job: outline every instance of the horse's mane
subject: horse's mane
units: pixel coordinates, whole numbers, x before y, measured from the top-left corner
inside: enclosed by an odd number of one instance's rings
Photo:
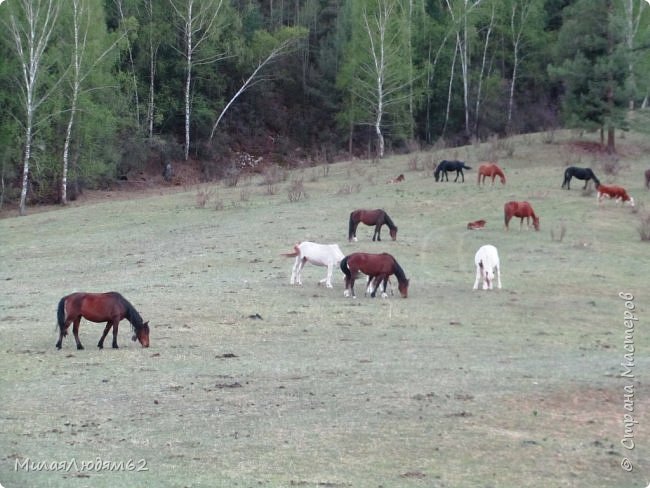
[[[387,213],[384,210],[384,216],[385,222],[389,228],[389,229],[393,230],[396,227],[394,223]]]
[[[398,281],[398,282],[402,283],[407,280],[406,276],[404,271],[395,259],[394,260],[394,265],[395,265],[394,269],[394,273]]]
[[[125,317],[130,322],[133,329],[138,330],[143,327],[143,319],[132,304],[119,293],[115,293],[125,308],[126,312]]]

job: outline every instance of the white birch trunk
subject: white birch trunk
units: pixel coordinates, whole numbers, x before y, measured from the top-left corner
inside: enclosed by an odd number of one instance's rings
[[[150,73],[149,96],[147,114],[148,136],[150,140],[153,136],[153,130],[155,114],[155,88],[156,62],[158,45],[154,46],[152,31],[153,25],[153,7],[152,0],[147,0],[145,8],[147,9],[149,16],[149,44],[150,66]]]
[[[79,0],[72,0],[73,10],[73,35],[74,39],[73,60],[73,80],[72,85],[73,87],[70,114],[66,130],[66,134],[63,153],[63,163],[61,185],[61,204],[67,205],[67,188],[69,161],[69,153],[73,123],[77,107],[77,103],[80,87],[80,57],[79,34],[79,22],[81,14],[79,6]]]
[[[192,63],[192,13],[193,1],[188,1],[188,15],[186,25],[186,44],[187,42],[186,51],[186,70],[185,97],[185,140],[184,157],[186,161],[189,159],[190,133],[190,122],[191,112],[190,95],[191,85]]]
[[[482,62],[479,77],[477,89],[475,112],[475,122],[474,135],[478,137],[480,114],[480,110],[482,91],[482,86],[485,70],[489,41],[494,23],[495,9],[493,5],[490,23],[487,29],[485,42],[483,52]]]
[[[33,132],[34,118],[37,107],[47,98],[48,94],[43,95],[39,100],[35,96],[42,58],[58,16],[58,5],[52,0],[15,0],[24,14],[26,25],[20,25],[14,15],[10,15],[10,28],[20,63],[24,85],[26,118],[25,123],[25,145],[19,209],[20,215],[25,215],[29,177]]]

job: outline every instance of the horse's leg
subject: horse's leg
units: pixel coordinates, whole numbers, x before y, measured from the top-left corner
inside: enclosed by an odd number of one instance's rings
[[[351,284],[351,276],[346,275],[345,278],[345,284],[344,297],[350,297],[351,295],[350,282]]]
[[[501,278],[500,267],[498,264],[495,268],[495,273],[497,280],[497,288],[500,289],[502,288],[501,282]]]
[[[372,289],[371,284],[373,280],[373,276],[368,275],[370,276],[367,277],[366,290],[366,291],[364,295],[366,296],[372,292]]]
[[[375,230],[373,236],[373,241],[375,241],[375,234],[377,239],[377,241],[381,241],[380,234],[381,228],[383,224],[384,223],[377,223],[375,227]]]
[[[383,280],[383,285],[382,298],[388,298],[388,295],[386,291],[389,275],[385,275],[384,279]]]
[[[352,298],[356,298],[356,296],[354,290],[354,283],[356,278],[355,277],[355,273],[352,273],[351,278],[350,276],[349,287],[350,293],[352,297]]]
[[[112,346],[113,350],[118,348],[117,339],[118,332],[119,320],[115,320],[117,321],[114,321],[113,330],[113,337]]]
[[[585,181],[585,186],[584,184],[583,190],[586,190],[589,182],[590,180],[588,177]]]
[[[63,337],[67,336],[67,330],[72,322],[73,321],[69,318],[68,317],[64,324],[63,328],[60,328],[59,333],[59,338],[56,344],[56,349],[61,349]]]
[[[476,268],[476,276],[475,281],[473,287],[474,290],[477,290],[479,285],[479,281],[480,281],[482,276],[481,272],[481,268],[480,265],[477,265]]]
[[[358,240],[356,234],[359,223],[360,222],[354,222],[352,227],[351,234],[351,239],[348,239],[355,242]]]
[[[98,349],[103,349],[103,342],[109,331],[113,325],[112,321],[109,320],[106,325],[102,335],[97,345]]]
[[[327,266],[327,275],[325,280],[325,284],[327,288],[332,288],[332,283],[331,283],[333,271],[333,265],[335,264],[330,262]]]
[[[373,282],[373,288],[371,293],[370,294],[370,295],[373,299],[376,295],[377,290],[381,282],[383,275],[380,274],[375,276]]]
[[[79,350],[83,350],[84,348],[81,343],[78,335],[81,318],[81,316],[78,317],[74,319],[73,328],[73,333],[76,343],[78,351]]]
[[[292,268],[292,272],[290,280],[290,284],[293,285],[295,284],[298,269],[300,261],[300,256],[297,256],[294,262],[294,264]]]
[[[298,262],[297,263],[296,278],[296,282],[298,285],[302,285],[301,276],[301,272],[306,262],[306,258],[299,259],[301,257],[297,257]]]

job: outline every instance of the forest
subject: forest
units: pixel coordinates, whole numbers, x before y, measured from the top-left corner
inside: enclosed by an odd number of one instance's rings
[[[451,147],[477,140],[561,128],[600,131],[603,149],[615,153],[617,131],[647,127],[647,108],[650,91],[650,10],[647,0],[7,0],[0,4],[0,83],[0,205],[17,204],[22,215],[30,204],[71,202],[85,188],[105,188],[152,163],[162,171],[192,161],[200,165],[204,180],[212,180],[261,162],[290,167],[297,164],[322,164],[349,157],[382,158],[387,154],[429,147]]]

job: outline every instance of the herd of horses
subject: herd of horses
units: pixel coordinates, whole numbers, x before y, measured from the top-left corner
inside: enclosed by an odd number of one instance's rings
[[[354,289],[355,280],[362,274],[367,277],[366,294],[374,298],[379,289],[383,298],[388,296],[387,289],[392,275],[396,278],[401,297],[408,298],[409,281],[403,269],[391,254],[383,253],[354,252],[346,256],[337,244],[322,244],[304,241],[294,245],[293,251],[281,255],[295,258],[290,280],[290,285],[302,285],[301,274],[304,265],[309,263],[327,268],[327,275],[319,282],[332,289],[332,278],[335,267],[339,267],[345,278],[344,297],[356,297]],[[149,324],[145,322],[132,304],[117,292],[99,293],[76,292],[61,298],[57,310],[57,323],[60,334],[55,348],[61,349],[63,340],[72,324],[77,349],[84,349],[79,338],[79,329],[81,318],[97,323],[107,322],[97,347],[101,349],[108,332],[113,331],[112,348],[118,348],[117,338],[119,322],[125,319],[129,321],[133,330],[132,341],[139,341],[142,347],[149,347]],[[398,228],[383,209],[357,209],[350,213],[348,225],[348,241],[357,241],[356,231],[359,224],[374,226],[372,241],[381,241],[381,228],[386,225],[392,240],[396,241]],[[591,180],[595,184],[599,205],[605,197],[634,206],[634,200],[622,186],[601,184],[591,168],[572,167],[566,169],[561,187],[570,190],[570,181],[574,178],[585,181],[584,190]],[[497,249],[492,245],[482,245],[475,254],[476,278],[472,289],[492,290],[495,277],[499,290],[501,286],[500,262]],[[531,219],[534,230],[539,231],[541,222],[528,201],[509,201],[504,206],[505,230],[509,229],[509,223],[513,217],[520,218],[520,230],[525,219],[529,228]],[[460,178],[464,182],[463,169],[472,169],[462,161],[444,161],[437,165],[434,172],[435,181],[448,181],[448,172],[456,171],[455,183]],[[507,179],[502,169],[495,163],[482,163],[478,169],[478,185],[485,184],[485,179],[490,177],[492,186],[497,176],[504,186]],[[487,221],[480,219],[467,224],[467,229],[476,230],[484,228]],[[650,189],[650,169],[644,172],[646,188]],[[405,180],[401,174],[386,183],[399,183]]]

